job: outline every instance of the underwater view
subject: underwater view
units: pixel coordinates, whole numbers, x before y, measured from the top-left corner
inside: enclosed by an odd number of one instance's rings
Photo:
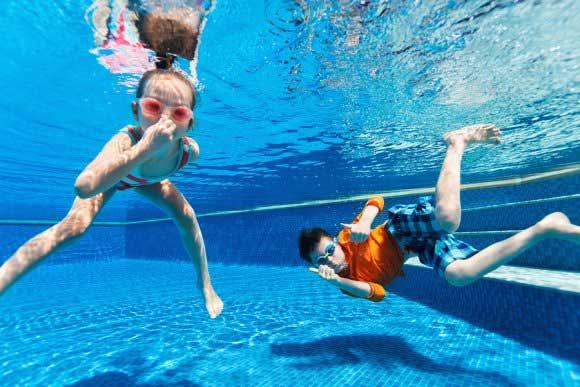
[[[275,0],[271,1],[189,0],[5,0],[0,7],[5,57],[0,74],[4,127],[0,134],[0,345],[0,386],[263,386],[576,386],[580,384],[580,50],[580,1],[529,1]]]

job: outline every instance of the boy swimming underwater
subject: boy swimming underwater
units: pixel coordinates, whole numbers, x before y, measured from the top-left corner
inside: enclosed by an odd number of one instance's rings
[[[420,198],[417,204],[393,206],[388,211],[388,220],[371,231],[371,226],[376,216],[383,210],[384,202],[381,197],[374,197],[368,200],[363,210],[351,224],[342,224],[344,228],[336,239],[320,228],[302,230],[299,239],[299,255],[311,265],[311,270],[346,294],[375,301],[381,301],[386,295],[384,287],[401,273],[404,261],[413,255],[417,255],[423,264],[433,267],[441,277],[453,286],[464,286],[478,280],[486,274],[507,263],[528,248],[545,239],[556,238],[580,244],[580,227],[571,223],[563,213],[555,212],[545,217],[537,223],[505,240],[493,244],[480,251],[466,243],[455,238],[452,234],[459,226],[461,218],[460,187],[460,169],[463,152],[470,145],[476,143],[487,143],[496,144],[500,142],[501,131],[491,124],[469,126],[443,135],[448,147],[436,188],[435,197]]]

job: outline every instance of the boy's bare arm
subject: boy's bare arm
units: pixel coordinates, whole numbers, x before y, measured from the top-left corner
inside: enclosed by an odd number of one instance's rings
[[[340,277],[330,267],[323,265],[317,269],[312,267],[308,269],[315,273],[319,274],[320,277],[326,280],[331,284],[357,297],[366,298],[370,295],[371,291],[370,285],[368,283],[349,279]]]
[[[366,282],[357,281],[346,278],[339,277],[336,281],[338,287],[343,290],[357,297],[362,298],[369,298],[371,291],[370,285]]]
[[[359,219],[359,223],[363,223],[366,225],[371,226],[374,220],[375,219],[379,212],[379,208],[373,205],[367,205],[364,209],[360,221]]]
[[[371,227],[374,220],[380,211],[379,208],[374,205],[367,205],[364,209],[358,222],[350,224],[340,223],[344,227],[350,229],[350,241],[357,243],[364,242],[369,236],[371,231]]]

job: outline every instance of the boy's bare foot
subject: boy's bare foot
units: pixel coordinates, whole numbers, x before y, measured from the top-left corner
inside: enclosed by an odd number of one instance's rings
[[[445,133],[443,137],[445,141],[449,144],[460,142],[467,146],[474,143],[485,143],[500,144],[500,136],[502,133],[499,128],[492,124],[477,124],[475,125],[467,126],[457,130]]]
[[[555,212],[548,215],[538,222],[537,225],[540,229],[540,232],[547,236],[568,240],[575,243],[580,244],[580,227],[571,223],[566,215],[560,212]]]

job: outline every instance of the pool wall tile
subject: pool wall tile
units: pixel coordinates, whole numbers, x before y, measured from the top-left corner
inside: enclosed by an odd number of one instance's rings
[[[297,236],[302,228],[321,227],[336,235],[340,230],[340,222],[349,222],[361,211],[365,201],[346,203],[219,216],[200,217],[199,222],[203,233],[209,259],[225,263],[280,265],[302,265],[303,261],[297,257]],[[550,212],[564,211],[574,223],[580,223],[580,199],[575,198],[510,207],[463,212],[460,232],[490,231],[522,229],[530,226]],[[166,259],[188,259],[176,229],[171,221],[134,225],[126,227],[126,258]],[[578,192],[580,174],[556,180],[512,187],[463,192],[463,209],[506,203],[534,200],[547,197],[571,195]],[[557,240],[548,240],[531,248],[512,261],[510,265],[560,270],[580,271],[580,249],[571,243]],[[463,235],[457,237],[480,249],[511,236],[513,234],[495,234]],[[398,203],[413,203],[417,197],[386,199],[385,208]],[[376,225],[386,219],[386,210],[377,217]],[[138,215],[129,209],[128,218],[133,219]],[[152,212],[150,217],[159,217],[160,213]]]
[[[125,228],[122,226],[111,226],[109,227],[93,227],[71,246],[62,249],[46,259],[42,264],[53,264],[72,263],[86,261],[99,261],[115,259],[123,256],[125,249]],[[0,247],[0,263],[8,259],[23,244],[31,238],[47,229],[51,225],[0,225],[0,234],[3,238]]]
[[[400,277],[390,284],[388,290],[403,297],[426,305],[441,312],[463,319],[472,324],[514,339],[527,345],[557,356],[580,362],[580,314],[580,295],[531,286],[526,286],[490,279],[484,279],[465,287],[453,287],[437,277],[429,268],[405,266],[405,277]],[[387,297],[383,302],[389,302]]]

